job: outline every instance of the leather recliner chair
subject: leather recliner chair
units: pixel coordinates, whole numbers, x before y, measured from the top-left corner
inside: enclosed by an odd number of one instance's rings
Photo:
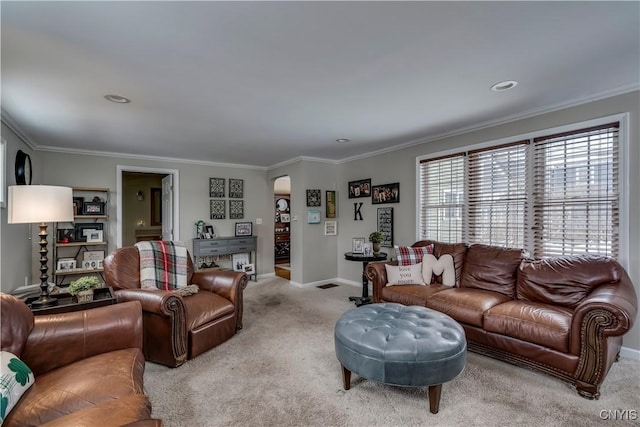
[[[242,327],[243,291],[247,284],[249,278],[245,273],[230,271],[217,271],[195,272],[190,255],[188,257],[188,284],[196,284],[200,290],[193,295],[181,296],[176,292],[157,289],[142,289],[140,282],[140,260],[137,248],[132,246],[117,249],[104,260],[105,277],[107,285],[113,288],[118,302],[135,300],[142,304],[143,314],[144,336],[143,349],[146,360],[172,367],[176,367],[231,338]]]

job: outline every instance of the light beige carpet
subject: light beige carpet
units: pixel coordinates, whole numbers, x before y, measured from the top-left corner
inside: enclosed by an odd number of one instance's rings
[[[638,421],[603,421],[600,411],[635,410],[640,417],[640,361],[624,359],[614,365],[601,389],[602,397],[594,401],[584,399],[565,383],[547,376],[472,353],[468,354],[466,367],[461,375],[443,386],[439,414],[430,414],[426,388],[407,388],[384,385],[352,375],[352,390],[343,391],[340,366],[334,354],[333,329],[335,322],[342,313],[354,307],[346,297],[358,294],[359,288],[346,285],[325,289],[298,289],[278,277],[250,283],[245,292],[244,329],[230,340],[176,369],[147,362],[144,383],[153,405],[153,415],[164,420],[166,426],[507,426],[543,426],[638,425]]]

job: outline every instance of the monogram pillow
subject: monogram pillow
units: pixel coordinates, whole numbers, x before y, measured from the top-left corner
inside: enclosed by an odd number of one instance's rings
[[[387,282],[391,285],[403,285],[414,284],[425,285],[422,275],[422,263],[415,264],[404,266],[400,266],[385,265],[387,276]]]
[[[456,281],[454,262],[452,255],[448,254],[442,254],[439,259],[431,254],[426,254],[423,258],[422,266],[423,264],[422,272],[423,280],[427,283],[433,283],[433,276],[442,276],[442,284],[451,287],[455,286],[455,279]]]

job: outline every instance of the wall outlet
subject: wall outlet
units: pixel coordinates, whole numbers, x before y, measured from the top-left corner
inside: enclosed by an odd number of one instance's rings
[[[256,224],[258,225],[262,224],[262,218],[256,218]]]

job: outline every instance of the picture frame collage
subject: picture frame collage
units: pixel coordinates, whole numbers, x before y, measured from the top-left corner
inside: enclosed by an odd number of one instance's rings
[[[227,205],[228,207],[228,215],[229,219],[244,219],[244,200],[242,200],[244,196],[244,180],[233,178],[223,178],[209,177],[209,193],[210,201],[209,205],[210,211],[210,219],[214,220],[223,219],[227,219]],[[228,196],[228,200],[224,199]]]
[[[325,190],[325,218],[330,219],[337,218],[337,192],[334,190]],[[306,203],[307,207],[322,207],[322,189],[306,189],[306,196],[307,198]],[[307,212],[307,224],[318,224],[322,222],[322,211],[318,209],[309,209]],[[328,236],[337,235],[337,221],[324,221],[324,234]]]
[[[348,190],[349,198],[371,198],[372,204],[400,203],[400,186],[399,182],[379,185],[372,185],[370,178],[348,182]]]

